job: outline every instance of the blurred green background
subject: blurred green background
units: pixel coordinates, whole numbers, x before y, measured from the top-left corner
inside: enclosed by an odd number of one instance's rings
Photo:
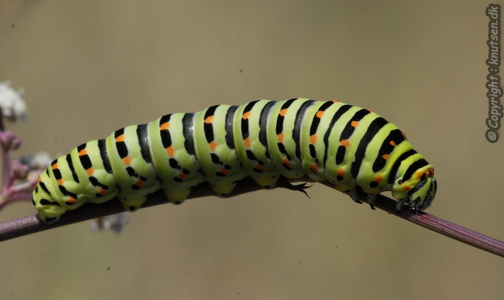
[[[56,157],[85,141],[104,137],[114,130],[127,125],[148,122],[168,112],[193,112],[215,104],[240,104],[260,98],[279,100],[295,97],[307,97],[319,100],[337,99],[374,110],[403,129],[417,150],[435,165],[439,186],[437,197],[429,213],[500,239],[504,239],[503,162],[504,136],[498,144],[489,144],[484,137],[488,106],[485,94],[488,22],[485,15],[486,1],[121,1],[2,1],[0,5],[0,81],[10,80],[15,88],[24,86],[30,121],[7,126],[25,140],[17,155],[44,150]],[[261,191],[230,199],[213,197],[191,200],[178,207],[164,205],[132,213],[130,223],[123,234],[89,232],[89,221],[12,240],[0,244],[0,299],[431,299],[504,299],[504,260],[352,201],[343,194],[316,183],[309,191],[311,200],[301,194],[282,190]],[[1,222],[35,213],[29,202],[19,202],[1,211]]]

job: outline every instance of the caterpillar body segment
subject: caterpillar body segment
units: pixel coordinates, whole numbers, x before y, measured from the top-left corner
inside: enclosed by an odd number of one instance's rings
[[[195,139],[200,142],[195,144],[196,148],[197,163],[201,168],[201,170],[204,175],[204,181],[208,181],[217,194],[224,196],[230,194],[237,182],[247,176],[242,167],[236,149],[233,129],[236,116],[236,111],[240,106],[221,105],[217,105],[208,108],[201,113],[197,115],[194,122],[195,126]]]
[[[314,181],[329,181],[338,191],[347,192],[357,202],[356,187],[369,195],[372,203],[375,194],[389,190],[398,201],[397,208],[407,205],[416,210],[426,209],[432,203],[437,187],[433,167],[416,151],[397,127],[371,111],[337,101],[318,101],[300,98],[282,101],[258,100],[238,106],[216,105],[195,113],[177,113],[165,115],[147,124],[133,125],[117,130],[106,138],[85,143],[74,149],[70,153],[55,160],[41,176],[33,194],[33,202],[41,219],[47,222],[54,222],[68,210],[74,210],[86,202],[101,203],[117,197],[128,210],[137,210],[149,194],[162,189],[171,203],[180,203],[189,196],[192,188],[205,181],[221,196],[230,194],[237,182],[246,177],[250,177],[265,188],[273,188],[280,178],[298,179],[307,176]]]

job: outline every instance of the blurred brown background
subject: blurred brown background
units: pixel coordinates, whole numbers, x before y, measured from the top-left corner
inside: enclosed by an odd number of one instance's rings
[[[504,136],[497,145],[488,143],[484,137],[488,103],[485,95],[488,19],[485,15],[486,1],[98,1],[4,1],[0,5],[0,81],[10,80],[15,88],[24,86],[30,121],[8,126],[23,138],[24,144],[19,154],[45,150],[55,157],[88,140],[104,137],[114,130],[127,125],[148,122],[168,112],[197,111],[214,104],[240,104],[260,98],[279,100],[295,97],[308,97],[319,100],[337,99],[374,110],[403,129],[418,151],[436,166],[439,189],[436,201],[427,212],[503,240]],[[231,199],[208,198],[189,201],[180,206],[163,205],[134,213],[124,234],[91,233],[87,222],[7,241],[0,245],[0,299],[431,299],[504,299],[504,260],[351,201],[348,197],[319,184],[309,189],[311,200],[301,194],[282,190],[257,192]],[[11,205],[1,212],[0,220],[4,221],[35,213],[29,202]]]

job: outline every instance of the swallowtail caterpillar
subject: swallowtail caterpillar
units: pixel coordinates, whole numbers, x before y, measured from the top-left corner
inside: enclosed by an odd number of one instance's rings
[[[391,191],[399,209],[406,205],[415,210],[424,210],[431,204],[437,189],[433,166],[415,151],[399,128],[372,111],[337,101],[318,101],[300,98],[283,101],[257,100],[239,106],[227,105],[216,105],[199,112],[167,114],[149,123],[122,128],[103,139],[90,141],[75,148],[68,154],[57,159],[41,174],[33,195],[33,202],[41,219],[48,223],[56,221],[68,210],[74,210],[87,202],[102,203],[117,197],[128,211],[133,211],[141,207],[148,195],[162,189],[171,203],[180,203],[189,197],[192,188],[203,182],[208,182],[218,195],[227,196],[241,179],[249,176],[264,188],[272,188],[282,176],[288,179],[298,179],[307,176],[314,181],[327,181],[339,191],[347,193],[357,202],[357,188],[367,193],[370,203],[379,192]]]

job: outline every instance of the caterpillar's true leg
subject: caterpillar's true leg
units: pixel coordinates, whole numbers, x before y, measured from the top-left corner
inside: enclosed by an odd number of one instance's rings
[[[377,197],[377,194],[372,194],[364,193],[360,187],[356,187],[347,192],[349,195],[355,202],[360,204],[363,203],[362,196],[366,195],[364,202],[368,203],[373,210],[375,209],[374,207],[374,203]]]
[[[354,202],[361,204],[363,202],[360,199],[359,194],[360,190],[358,190],[358,187],[352,189],[347,192],[348,194]]]
[[[401,211],[402,207],[404,206],[407,199],[400,199],[397,201],[396,208],[395,208],[397,212]]]
[[[312,186],[306,182],[298,184],[292,184],[286,177],[282,176],[281,175],[277,183],[277,187],[281,187],[294,191],[298,191],[303,193],[309,198],[310,198],[306,190]]]
[[[367,203],[370,205],[371,209],[375,210],[374,204],[376,200],[377,196],[377,194],[367,194]]]

